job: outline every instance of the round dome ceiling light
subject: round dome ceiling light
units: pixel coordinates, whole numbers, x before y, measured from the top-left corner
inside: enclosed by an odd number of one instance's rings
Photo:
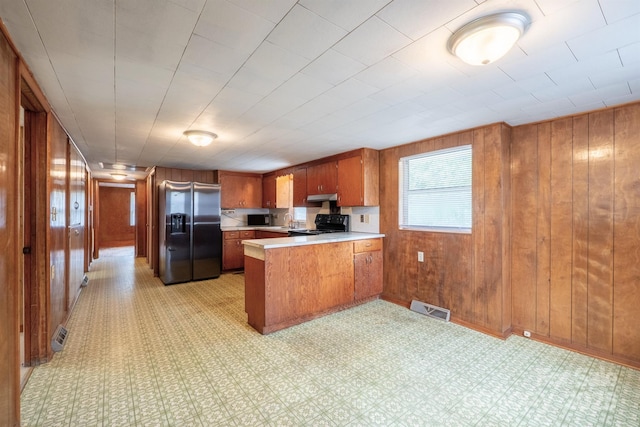
[[[499,59],[509,51],[528,28],[531,20],[521,12],[503,12],[475,19],[457,30],[449,39],[447,45],[448,50],[468,64],[475,65],[486,65]]]
[[[205,146],[209,145],[212,141],[218,137],[218,135],[214,133],[206,131],[198,130],[188,130],[183,133],[188,139],[191,143],[197,146]]]

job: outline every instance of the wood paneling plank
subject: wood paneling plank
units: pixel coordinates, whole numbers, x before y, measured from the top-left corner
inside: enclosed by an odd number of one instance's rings
[[[550,242],[551,238],[550,211],[550,178],[551,156],[550,138],[551,124],[547,122],[538,125],[538,180],[537,195],[536,260],[536,319],[535,332],[540,335],[549,336],[550,276]]]
[[[613,158],[613,109],[589,114],[589,237],[588,260],[588,328],[587,335],[589,347],[608,352],[612,352],[613,262]]]
[[[572,177],[573,189],[573,241],[572,254],[573,258],[572,287],[572,343],[587,347],[587,304],[589,221],[589,161],[588,116],[583,115],[573,118],[573,173]]]
[[[640,103],[615,109],[615,175],[614,194],[615,200],[614,223],[614,249],[613,328],[613,354],[633,359],[640,359],[640,328],[637,314],[640,306],[640,246],[637,239],[640,234],[640,177],[638,166],[640,162]]]
[[[572,118],[551,122],[551,150],[552,154],[551,169],[551,203],[550,222],[551,230],[550,250],[549,333],[550,337],[567,341],[571,341],[571,298],[572,252],[567,249],[572,247],[572,141],[573,137]]]
[[[472,184],[473,222],[472,226],[473,264],[473,290],[472,290],[474,318],[472,322],[486,327],[488,322],[487,317],[487,305],[485,287],[485,250],[484,252],[485,243],[484,216],[485,218],[484,171],[484,133],[482,129],[478,129],[473,132],[472,165]]]
[[[536,217],[534,213],[537,207],[537,129],[536,125],[526,125],[513,129],[512,154],[512,188],[512,293],[513,325],[524,329],[535,330],[536,304]]]
[[[502,257],[503,237],[502,230],[503,215],[502,192],[502,170],[503,166],[501,125],[492,125],[483,129],[484,135],[484,189],[485,207],[484,230],[485,234],[484,239],[485,275],[484,292],[486,296],[486,319],[488,327],[492,330],[501,331],[502,325]]]

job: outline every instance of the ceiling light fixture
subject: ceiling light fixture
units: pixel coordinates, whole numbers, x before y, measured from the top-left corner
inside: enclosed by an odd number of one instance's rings
[[[482,17],[472,21],[457,30],[449,39],[447,47],[451,53],[457,56],[465,62],[472,65],[486,65],[499,59],[507,53],[524,33],[530,24],[530,19],[521,12],[503,12]]]
[[[193,144],[197,146],[206,146],[208,145],[219,136],[212,132],[197,130],[188,130],[183,133],[189,140]]]
[[[116,163],[112,165],[112,168],[118,170],[126,170],[127,168],[127,166],[122,164]]]
[[[121,181],[126,179],[127,177],[127,175],[123,173],[111,173],[111,175],[113,179]]]

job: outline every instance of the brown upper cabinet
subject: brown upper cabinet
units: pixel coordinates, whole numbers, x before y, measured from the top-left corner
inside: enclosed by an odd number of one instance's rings
[[[343,206],[375,206],[379,204],[379,153],[375,150],[366,148],[361,150],[361,154],[354,156],[338,160],[337,176],[338,192],[338,205]]]
[[[275,173],[271,173],[263,176],[262,181],[262,208],[276,208],[276,195],[277,197],[276,188],[276,180],[277,178]]]
[[[333,161],[307,167],[307,195],[322,194],[331,194],[337,192],[337,161]]]
[[[293,207],[304,207],[309,206],[307,199],[307,167],[301,167],[294,170],[293,173]]]
[[[257,174],[223,171],[219,171],[218,175],[221,188],[221,206],[223,209],[246,208],[258,208],[262,207],[262,176]]]

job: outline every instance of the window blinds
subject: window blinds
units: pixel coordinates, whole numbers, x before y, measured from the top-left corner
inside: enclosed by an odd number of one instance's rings
[[[400,180],[400,206],[399,224],[400,228],[418,229],[426,229],[438,231],[470,232],[472,224],[472,152],[471,145],[467,145],[401,158],[399,162]]]

